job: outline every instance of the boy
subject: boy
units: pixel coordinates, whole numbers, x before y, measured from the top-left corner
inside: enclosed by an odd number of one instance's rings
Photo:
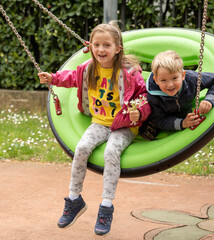
[[[200,121],[199,115],[192,112],[192,104],[195,98],[197,89],[197,82],[198,72],[187,70],[183,71],[183,62],[180,56],[175,51],[168,50],[168,51],[160,53],[155,57],[152,63],[152,72],[147,81],[147,92],[148,90],[147,98],[152,110],[150,117],[148,122],[142,125],[139,130],[141,136],[150,140],[154,139],[157,134],[157,129],[164,130],[180,130],[197,125]],[[201,73],[201,90],[208,88],[208,90],[205,99],[200,102],[199,109],[199,114],[205,114],[209,112],[214,105],[214,73]]]

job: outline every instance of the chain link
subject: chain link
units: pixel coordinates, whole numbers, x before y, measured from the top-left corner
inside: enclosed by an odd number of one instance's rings
[[[38,71],[38,72],[42,72],[35,59],[30,52],[28,48],[25,44],[25,43],[22,39],[22,37],[21,37],[16,29],[10,19],[7,15],[2,6],[0,4],[0,9],[3,15],[11,28],[15,34],[20,43],[24,48],[24,49],[30,58],[34,65]]]
[[[196,113],[198,113],[199,103],[200,95],[201,77],[202,67],[203,61],[204,43],[206,27],[207,16],[208,0],[204,0],[204,6],[203,15],[202,24],[201,39],[200,48],[199,63],[198,74],[197,87],[196,100],[195,105],[196,105],[195,109]]]
[[[69,32],[72,34],[70,35],[72,35],[80,41],[81,41],[84,46],[85,46],[88,44],[86,43],[87,41],[83,39],[69,27],[59,19],[52,13],[46,8],[37,0],[32,0],[35,4],[39,6],[40,8],[41,9],[51,17],[59,24]]]
[[[2,6],[0,4],[0,10],[5,18],[5,19],[13,31],[20,43],[23,47],[26,53],[27,53],[35,67],[40,74],[42,71],[35,59],[32,55],[28,48],[25,44],[25,43],[22,39],[22,38],[15,27],[11,21],[9,17],[6,13]],[[53,96],[53,99],[59,98],[58,97],[54,92],[50,84],[46,83],[46,85]]]

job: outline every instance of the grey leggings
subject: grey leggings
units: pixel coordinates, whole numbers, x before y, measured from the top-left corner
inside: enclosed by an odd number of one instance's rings
[[[114,199],[117,185],[120,174],[120,157],[122,153],[131,143],[135,137],[135,134],[128,128],[123,128],[112,132],[109,127],[107,127],[94,123],[92,123],[86,130],[76,147],[75,154],[72,165],[71,178],[70,187],[70,191],[76,193],[80,193],[82,190],[83,182],[85,177],[87,166],[87,162],[89,157],[94,149],[101,144],[107,141],[107,144],[104,152],[104,156],[105,164],[103,176],[103,191],[102,198],[109,199]]]

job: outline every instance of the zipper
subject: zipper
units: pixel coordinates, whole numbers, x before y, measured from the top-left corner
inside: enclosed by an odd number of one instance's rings
[[[176,104],[178,107],[179,113],[181,109],[179,102],[178,101],[178,94],[176,94],[176,101],[175,99],[176,103]]]

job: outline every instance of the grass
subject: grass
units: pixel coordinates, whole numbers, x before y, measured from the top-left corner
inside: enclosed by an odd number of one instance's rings
[[[35,161],[46,162],[65,163],[71,162],[71,159],[66,155],[57,142],[50,128],[46,114],[38,114],[27,112],[16,113],[9,109],[7,110],[0,110],[0,160],[6,160]],[[172,173],[180,173],[203,176],[214,176],[214,162],[213,158],[214,146],[214,139],[192,156],[181,163],[165,171]]]
[[[31,114],[30,112],[14,113],[10,109],[7,111],[2,110],[0,113],[0,160],[4,159],[19,160],[23,161],[27,160],[45,162],[56,162],[61,163],[66,162],[70,162],[71,160],[64,152],[59,145],[56,140],[50,128],[46,114]]]
[[[204,176],[214,176],[214,161],[213,157],[214,149],[214,140],[212,140],[205,146],[200,150],[194,154],[194,155],[189,158],[185,160],[181,163],[167,170],[167,172],[175,173],[181,173],[193,175]]]

